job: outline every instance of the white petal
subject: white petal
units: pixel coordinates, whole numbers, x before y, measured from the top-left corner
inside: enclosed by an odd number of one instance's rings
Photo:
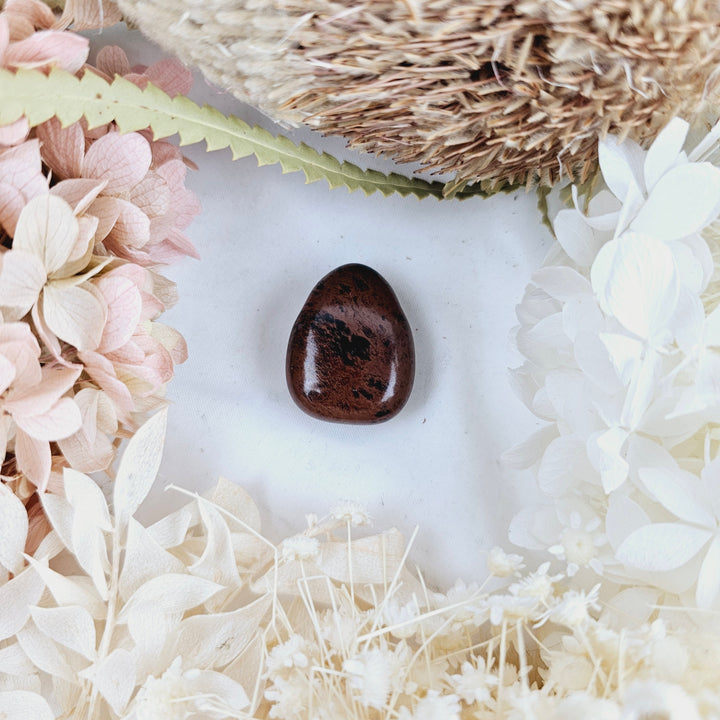
[[[74,552],[72,541],[72,523],[74,514],[74,510],[65,497],[51,493],[42,493],[40,496],[44,512],[61,541],[70,552]]]
[[[696,477],[682,471],[673,472],[662,468],[639,468],[638,473],[640,480],[652,497],[671,513],[682,520],[707,527],[714,527],[714,518],[704,507],[698,494],[699,488],[694,488],[692,482],[698,483]]]
[[[26,623],[30,615],[30,606],[35,604],[39,601],[44,589],[44,582],[35,570],[28,568],[4,584],[0,586],[0,626],[0,642],[16,634]]]
[[[181,656],[186,662],[194,667],[222,668],[239,655],[255,635],[258,627],[270,606],[272,597],[267,594],[235,611],[210,615],[197,615],[188,618],[181,623],[172,656]]]
[[[144,633],[152,634],[152,630],[148,623],[155,625],[160,630],[164,620],[174,617],[178,617],[183,613],[204,603],[219,591],[223,589],[221,585],[202,578],[190,575],[169,573],[149,580],[136,591],[124,606],[119,616],[119,622],[128,624],[131,635],[138,641]]]
[[[693,164],[680,165],[671,169],[660,179],[630,226],[632,230],[648,235],[659,241],[667,241],[679,239],[698,232],[716,219],[720,210],[720,170],[709,163]]]
[[[53,333],[79,350],[94,350],[100,343],[106,319],[107,310],[94,294],[79,286],[61,286],[52,282],[43,289],[42,310],[46,324]]]
[[[713,536],[711,531],[679,523],[652,523],[636,530],[625,539],[617,550],[617,558],[626,565],[640,570],[664,572],[678,569],[692,559]]]
[[[604,245],[593,264],[591,274],[593,288],[604,311],[613,316],[626,328],[640,337],[653,340],[665,338],[668,320],[675,311],[679,293],[679,282],[672,254],[666,245],[646,236],[633,233],[628,233]]]
[[[86,475],[69,468],[64,468],[63,479],[66,498],[75,511],[76,515],[86,516],[93,526],[109,533],[112,529],[112,525],[105,497],[98,484]]]
[[[73,605],[78,605],[85,608],[95,618],[105,618],[107,611],[107,606],[99,597],[93,586],[88,581],[84,583],[81,578],[69,578],[49,568],[45,562],[40,562],[30,557],[29,562],[41,577],[58,605],[62,606]]]
[[[19,690],[7,691],[0,692],[0,709],[3,713],[2,717],[6,720],[27,720],[31,718],[34,720],[54,720],[55,716],[47,702],[41,695],[31,692]]]
[[[4,483],[0,483],[0,564],[15,574],[20,573],[24,565],[23,553],[28,531],[28,521],[27,512],[22,502]]]
[[[709,547],[700,569],[696,593],[696,600],[698,607],[706,609],[711,607],[714,603],[720,591],[720,537],[716,537]]]
[[[20,250],[11,250],[3,255],[0,276],[0,306],[16,308],[19,317],[25,315],[36,302],[46,280],[45,270],[40,260],[31,254]]]
[[[131,653],[118,647],[105,658],[84,671],[77,673],[82,677],[91,679],[93,684],[118,716],[122,716],[125,708],[131,696],[136,684],[136,663]]]
[[[680,349],[687,354],[691,354],[693,350],[703,341],[703,334],[705,327],[705,310],[702,302],[698,295],[682,287],[679,294],[678,302],[675,313],[668,324]]]
[[[241,582],[238,572],[230,533],[227,523],[221,514],[205,499],[199,497],[198,502],[200,513],[206,536],[205,547],[200,558],[188,568],[191,574],[216,581],[228,588],[236,588],[240,586]]]
[[[205,695],[220,698],[222,703],[226,705],[234,711],[242,710],[250,704],[249,698],[240,684],[218,672],[210,671],[201,671],[198,675],[186,680],[189,686],[188,690],[192,694],[196,694],[202,698]],[[199,699],[198,704],[198,710],[213,710],[217,707],[215,702],[209,702],[204,699]]]
[[[614,493],[609,497],[605,526],[606,535],[612,548],[616,550],[628,536],[636,530],[650,523],[650,519],[646,512],[641,505],[621,493]]]
[[[588,296],[592,294],[592,288],[587,278],[572,268],[563,266],[543,267],[532,275],[531,281],[546,292],[552,297],[562,302],[566,302],[578,296]]]
[[[181,573],[185,566],[180,560],[159,546],[145,528],[131,517],[129,521],[126,546],[119,586],[121,597],[126,600],[142,585],[151,579],[169,573]]]
[[[574,209],[564,209],[559,212],[553,223],[553,228],[559,243],[571,259],[580,267],[590,267],[601,245],[601,241],[596,238],[592,228],[586,223],[581,213]]]
[[[133,515],[148,493],[157,474],[160,464],[167,422],[167,410],[161,410],[144,423],[129,442],[121,459],[114,485],[113,501],[115,514],[119,527]]]
[[[540,459],[550,443],[558,436],[557,426],[553,424],[541,428],[524,441],[506,451],[502,456],[501,461],[509,467],[525,469],[530,467]]]
[[[665,172],[675,165],[681,152],[689,130],[689,124],[680,118],[673,118],[656,137],[647,153],[644,164],[644,174],[646,187],[649,193]]]
[[[624,428],[614,427],[604,431],[598,432],[589,437],[587,443],[588,457],[594,468],[600,473],[602,485],[606,494],[610,494],[624,483],[628,475],[629,466],[626,460],[622,455],[622,448],[629,434]]]
[[[601,333],[599,337],[608,352],[609,358],[619,378],[623,385],[628,385],[632,378],[635,367],[640,360],[644,349],[643,343],[632,337],[618,333]]]
[[[31,608],[31,614],[36,625],[41,632],[54,641],[79,653],[90,660],[94,660],[96,656],[96,638],[94,621],[88,612],[83,607],[76,606],[50,608],[36,607]]]
[[[560,436],[552,441],[543,455],[537,474],[538,485],[544,492],[554,496],[562,495],[585,479],[582,475],[580,469],[586,459],[585,446],[581,439],[573,435]]]
[[[624,202],[633,184],[642,190],[642,170],[645,154],[636,142],[629,140],[620,142],[613,136],[609,135],[600,141],[598,150],[600,166],[603,178],[610,189],[617,198]]]
[[[33,254],[41,261],[48,275],[60,269],[68,259],[76,243],[79,231],[78,223],[69,204],[60,197],[50,194],[45,194],[32,199],[23,209],[19,218],[13,244],[14,248],[24,250]]]
[[[75,673],[68,663],[64,655],[53,641],[35,626],[34,622],[30,621],[17,635],[18,640],[23,650],[35,665],[44,672],[71,683],[76,682]]]
[[[641,423],[657,391],[661,378],[662,359],[656,352],[649,350],[639,363],[635,365],[623,406],[621,414],[620,424],[631,430],[636,429]]]

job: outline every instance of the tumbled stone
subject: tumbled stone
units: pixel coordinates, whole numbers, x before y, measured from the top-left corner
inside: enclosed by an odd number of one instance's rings
[[[391,287],[375,270],[361,264],[348,264],[333,270],[313,288],[292,329],[288,345],[286,368],[288,387],[293,398],[300,408],[316,418],[338,422],[365,424],[382,422],[395,416],[408,400],[414,380],[414,347],[410,326]]]

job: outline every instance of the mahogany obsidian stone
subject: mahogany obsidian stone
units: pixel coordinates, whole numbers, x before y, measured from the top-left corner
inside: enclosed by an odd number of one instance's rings
[[[335,269],[323,278],[312,290],[291,331],[287,353],[286,372],[289,391],[299,407],[312,416],[329,421],[364,424],[378,423],[392,418],[405,404],[410,394],[414,378],[414,348],[411,329],[394,293],[386,281],[373,269],[359,264],[348,264]]]

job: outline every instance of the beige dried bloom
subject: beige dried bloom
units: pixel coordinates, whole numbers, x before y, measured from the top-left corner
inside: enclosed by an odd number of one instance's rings
[[[200,67],[210,79],[284,123],[304,123],[324,133],[344,136],[352,146],[437,170],[493,188],[509,183],[550,185],[563,177],[583,182],[595,166],[598,137],[610,132],[640,140],[650,138],[674,115],[694,116],[714,90],[720,47],[720,7],[709,0],[686,2],[637,0],[581,2],[557,2],[549,0],[400,2],[396,0],[282,0],[266,0],[242,5],[226,0],[198,3],[191,0],[118,0],[119,7],[149,36],[190,64]]]

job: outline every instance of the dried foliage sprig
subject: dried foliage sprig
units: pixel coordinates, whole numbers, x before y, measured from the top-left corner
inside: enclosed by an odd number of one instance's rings
[[[494,188],[507,183],[550,184],[566,176],[580,183],[595,169],[597,138],[609,132],[640,141],[652,137],[674,115],[693,116],[716,87],[720,40],[720,10],[713,0],[687,2],[632,0],[525,0],[521,2],[464,0],[405,2],[398,0],[264,0],[241,6],[231,0],[118,0],[118,5],[148,36],[192,65],[200,67],[209,78],[285,122],[304,123],[323,132],[346,137],[356,147],[404,161],[418,162]]]
[[[600,143],[601,182],[585,197],[573,190],[574,207],[561,210],[552,221],[558,242],[543,268],[535,273],[518,310],[517,346],[527,360],[513,375],[521,398],[547,425],[508,455],[510,461],[533,468],[549,503],[544,509],[524,508],[513,522],[509,535],[522,546],[544,547],[566,563],[569,572],[593,572],[622,584],[647,586],[655,603],[710,609],[720,608],[720,462],[718,455],[720,328],[717,257],[720,250],[720,175],[718,145],[720,125],[690,127],[677,118],[667,125],[648,149],[610,137]]]
[[[131,434],[151,411],[164,404],[164,387],[186,355],[185,342],[176,331],[157,322],[164,309],[175,301],[174,286],[158,272],[158,266],[197,253],[182,232],[199,210],[197,199],[184,186],[186,168],[179,150],[167,142],[153,140],[145,130],[121,136],[115,123],[108,122],[92,129],[80,121],[63,128],[51,113],[46,121],[32,126],[24,115],[0,127],[0,481],[25,504],[29,519],[28,550],[34,549],[48,527],[36,492],[63,491],[62,466],[86,472],[108,469],[121,438]],[[164,61],[149,67],[131,67],[122,49],[106,47],[98,54],[97,67],[86,66],[88,40],[76,34],[55,29],[56,17],[38,0],[7,0],[0,15],[0,67],[10,74],[28,69],[44,78],[55,67],[69,73],[120,74],[143,86],[151,79],[172,94],[189,90],[193,76],[176,61]]]
[[[643,622],[626,628],[632,607],[619,601],[600,612],[598,588],[579,589],[544,565],[524,575],[522,558],[493,549],[488,564],[499,590],[459,582],[445,592],[435,592],[405,566],[408,550],[397,530],[361,536],[356,528],[369,522],[364,511],[352,503],[339,504],[325,517],[308,516],[308,528],[276,545],[261,536],[258,510],[242,488],[223,480],[207,498],[194,496],[189,505],[146,528],[132,517],[153,483],[161,458],[165,418],[162,411],[145,424],[127,445],[113,488],[112,508],[91,479],[72,470],[65,470],[66,498],[46,494],[42,499],[54,529],[32,556],[21,556],[26,529],[24,509],[14,495],[0,491],[0,514],[9,521],[0,526],[0,547],[14,549],[16,575],[0,578],[0,709],[9,720],[72,718],[76,720],[183,720],[191,718],[323,718],[427,720],[600,717],[612,720],[650,715],[709,719],[719,709],[716,690],[720,677],[717,635],[711,630],[682,626],[646,608]]]
[[[403,196],[414,195],[418,197],[459,198],[486,194],[480,188],[468,189],[461,184],[444,185],[407,177],[394,173],[387,175],[374,170],[364,170],[348,162],[340,162],[327,153],[321,153],[303,143],[298,145],[283,136],[275,136],[258,126],[252,127],[237,117],[224,115],[209,105],[201,107],[183,95],[170,96],[154,85],[148,83],[143,89],[119,76],[110,83],[93,73],[86,73],[81,78],[55,69],[47,75],[29,70],[21,70],[14,73],[0,71],[0,124],[9,124],[24,116],[32,127],[55,116],[65,125],[83,118],[90,129],[113,121],[124,133],[150,127],[156,139],[179,135],[181,145],[205,141],[209,151],[230,147],[234,159],[254,155],[260,165],[279,163],[284,172],[303,172],[308,183],[326,179],[331,188],[345,187],[352,191],[360,189],[367,195],[377,192],[387,196],[397,193]]]

